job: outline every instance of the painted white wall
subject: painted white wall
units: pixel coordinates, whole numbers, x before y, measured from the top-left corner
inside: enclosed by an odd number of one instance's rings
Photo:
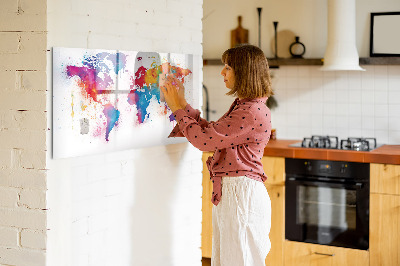
[[[154,147],[66,159],[53,160],[48,152],[48,226],[47,265],[67,266],[78,265],[201,265],[201,214],[202,170],[201,153],[186,142],[180,144]],[[132,0],[48,0],[48,49],[55,47],[70,47],[187,53],[202,55],[202,0],[160,0],[154,1]],[[51,121],[51,96],[48,100],[49,121]],[[51,72],[51,56],[48,56],[48,72]],[[51,90],[51,75],[48,75],[48,86]],[[51,129],[47,136],[51,148]]]
[[[261,48],[268,58],[274,55],[273,51],[274,33],[273,21],[279,21],[277,31],[290,31],[300,37],[300,41],[304,43],[306,47],[305,58],[320,58],[324,56],[327,38],[327,0],[282,0],[278,1],[270,0],[254,0],[250,1],[232,0],[222,0],[218,1],[208,0],[204,0],[203,36],[204,50],[204,58],[220,58],[221,54],[230,46],[230,31],[237,27],[237,17],[242,15],[242,26],[249,30],[249,44],[258,45],[258,7],[262,7],[261,18]],[[369,57],[369,51],[370,17],[370,12],[400,11],[400,2],[397,0],[356,0],[356,39],[357,47],[360,57]]]
[[[278,69],[272,69],[274,91],[279,107],[272,111],[272,124],[277,130],[277,137],[283,139],[300,139],[314,135],[336,135],[340,138],[355,137],[376,137],[380,144],[400,144],[400,66],[389,66],[367,65],[364,72],[341,71],[337,72],[321,72],[318,66],[282,66]],[[262,48],[267,57],[272,55],[269,45],[273,38],[273,30],[272,21],[279,20],[278,30],[290,29],[300,36],[307,48],[306,57],[323,57],[325,51],[327,22],[325,14],[327,1],[292,1],[288,0],[280,1],[245,2],[241,1],[215,1],[205,0],[203,24],[204,38],[204,58],[220,58],[223,51],[230,47],[230,30],[237,26],[236,16],[243,15],[243,27],[250,29],[250,43],[258,45],[258,21],[257,6],[263,6],[263,17]],[[356,1],[357,48],[361,57],[369,57],[369,12],[400,11],[400,2],[389,0]],[[204,76],[203,81],[210,93],[210,109],[217,111],[210,114],[210,120],[217,120],[229,107],[233,99],[225,95],[227,90],[220,75],[222,66],[205,66],[203,70]]]

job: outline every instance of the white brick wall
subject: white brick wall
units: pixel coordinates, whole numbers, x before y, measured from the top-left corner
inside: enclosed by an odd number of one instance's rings
[[[18,195],[19,189],[15,188],[7,187],[0,187],[0,207],[13,208],[17,207],[18,202],[19,198],[19,193]]]
[[[46,44],[47,40],[46,25],[46,0],[30,1],[3,0],[0,4],[0,126],[0,265],[45,265],[45,250],[47,217],[46,206],[46,132],[47,128],[46,113]]]
[[[25,229],[21,231],[21,246],[28,248],[37,249],[42,249],[42,250],[46,249],[46,238],[45,231],[31,230]]]
[[[15,228],[0,228],[0,247],[13,247],[17,248],[18,247],[19,237],[19,230]]]
[[[187,143],[179,144],[59,160],[52,160],[49,155],[47,162],[48,180],[47,207],[49,211],[48,219],[47,264],[60,266],[81,265],[116,265],[120,266],[141,265],[201,265],[201,190],[202,172],[201,153]],[[158,0],[154,1],[140,0],[49,0],[48,5],[48,50],[55,46],[142,51],[151,51],[202,54],[202,0]],[[48,87],[51,88],[51,58],[48,57]],[[49,120],[51,122],[51,97],[47,97]],[[48,146],[51,147],[51,129],[48,133]]]

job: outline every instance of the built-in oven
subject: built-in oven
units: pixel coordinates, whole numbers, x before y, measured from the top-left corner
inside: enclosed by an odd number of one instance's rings
[[[285,162],[286,175],[285,216],[285,238],[289,240],[335,246],[367,250],[369,246],[369,164],[365,163],[299,159],[287,158]]]

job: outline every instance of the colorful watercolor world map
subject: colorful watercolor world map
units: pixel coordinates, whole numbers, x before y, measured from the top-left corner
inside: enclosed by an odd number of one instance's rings
[[[69,78],[78,77],[76,84],[81,90],[82,96],[94,102],[99,103],[103,106],[103,113],[106,119],[105,128],[105,140],[109,142],[109,136],[111,131],[119,123],[120,112],[110,101],[107,97],[99,97],[99,95],[109,95],[115,85],[112,76],[115,72],[117,76],[121,71],[125,71],[127,56],[122,53],[111,54],[103,52],[92,56],[84,56],[82,62],[82,66],[66,65],[66,73]],[[169,73],[173,75],[184,82],[184,78],[192,73],[189,69],[173,66],[168,62],[160,64],[154,61],[149,69],[141,65],[131,77],[130,91],[126,98],[127,102],[131,105],[135,106],[137,110],[136,116],[139,124],[146,123],[150,115],[148,109],[151,99],[155,98],[160,105],[160,95],[159,80],[161,76]],[[164,104],[164,114],[167,114],[167,105]],[[136,57],[137,62],[143,60],[143,57]],[[172,113],[169,117],[170,121],[174,120]],[[101,132],[101,129],[95,132]]]
[[[167,138],[168,134],[176,124],[174,117],[164,100],[160,86],[165,75],[173,75],[183,82],[185,89],[185,95],[188,102],[195,105],[200,83],[198,71],[201,61],[200,56],[196,56],[184,54],[90,49],[70,48],[56,48],[53,51],[53,152],[58,158],[65,157],[78,156],[82,154],[92,154],[97,152],[175,143],[179,143]]]

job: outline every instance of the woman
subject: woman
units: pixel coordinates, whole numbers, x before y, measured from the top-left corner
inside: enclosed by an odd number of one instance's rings
[[[270,249],[269,235],[271,220],[271,205],[269,196],[263,183],[266,179],[261,162],[264,149],[268,142],[270,136],[271,124],[270,111],[266,105],[266,100],[272,94],[268,64],[262,50],[252,45],[244,45],[226,50],[222,56],[222,61],[225,65],[221,72],[225,85],[229,90],[227,95],[232,95],[237,97],[227,112],[217,122],[209,122],[204,119],[200,118],[200,111],[192,108],[186,101],[184,97],[184,87],[180,81],[170,76],[161,88],[167,103],[173,113],[178,124],[171,133],[170,137],[185,136],[192,145],[203,151],[214,151],[214,155],[208,159],[207,164],[213,184],[213,190],[212,201],[214,205],[212,217],[213,223],[213,238],[212,265],[234,266],[239,265],[265,265],[265,259]]]

